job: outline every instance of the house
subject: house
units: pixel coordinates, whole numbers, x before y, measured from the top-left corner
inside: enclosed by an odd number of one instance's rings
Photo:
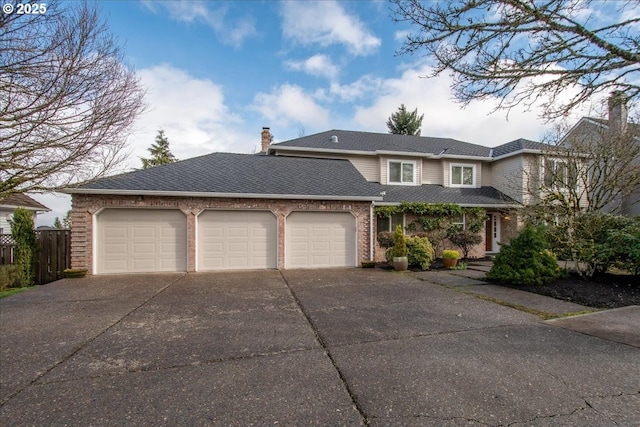
[[[100,179],[65,191],[72,194],[72,268],[87,268],[93,274],[176,271],[202,271],[236,269],[354,267],[362,261],[382,257],[374,236],[381,230],[389,230],[397,223],[408,224],[413,219],[402,216],[391,218],[375,217],[375,207],[410,201],[452,203],[470,207],[484,207],[488,213],[483,243],[473,250],[473,257],[499,251],[498,243],[515,234],[517,221],[508,210],[525,202],[521,186],[527,178],[520,169],[543,150],[541,144],[521,139],[493,148],[451,139],[333,130],[271,145],[269,128],[263,128],[261,154],[215,153],[157,167]]]
[[[0,198],[0,234],[10,234],[11,232],[9,221],[11,218],[16,208],[21,207],[26,209],[32,212],[34,217],[34,224],[36,220],[38,213],[50,212],[50,209],[27,195],[19,193],[14,193],[1,200]]]
[[[610,155],[628,158],[632,162],[627,166],[637,174],[629,180],[622,178],[623,184],[633,183],[635,188],[625,189],[625,194],[615,199],[602,208],[606,211],[626,215],[640,215],[640,188],[637,184],[640,167],[640,125],[628,121],[627,99],[622,92],[613,92],[608,100],[608,119],[589,117],[582,117],[563,137],[559,143],[558,147],[569,147],[576,146],[587,152],[608,153],[601,148],[607,145],[612,146]],[[601,171],[605,169],[608,165],[598,168],[591,167],[590,175],[604,175]],[[616,168],[621,167],[621,162],[615,160],[607,167]],[[603,188],[593,184],[594,191],[599,192]],[[613,185],[610,181],[604,185]],[[601,161],[605,159],[597,159],[594,161]]]

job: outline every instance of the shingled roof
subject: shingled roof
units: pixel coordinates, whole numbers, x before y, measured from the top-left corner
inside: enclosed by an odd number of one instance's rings
[[[22,207],[29,210],[44,211],[48,212],[52,210],[25,194],[17,193],[13,193],[5,198],[0,200],[0,206],[6,206],[15,208],[18,207]]]
[[[328,131],[274,144],[269,147],[271,151],[284,147],[310,148],[314,149],[371,152],[382,151],[440,155],[438,154],[488,157],[491,148],[449,138],[441,138],[355,131],[337,130]]]
[[[501,145],[494,148],[492,155],[494,158],[509,154],[523,150],[543,150],[550,147],[548,145],[538,142],[521,138]]]
[[[379,192],[376,185],[368,182],[348,160],[340,160],[225,153],[213,153],[208,155],[101,179],[88,183],[76,188],[66,189],[70,193],[107,194],[127,194],[186,195],[283,198],[293,198],[300,197],[321,199],[380,200]]]
[[[411,186],[379,185],[379,192],[385,192],[383,202],[388,203],[400,203],[405,201],[414,202],[437,203],[452,203],[467,206],[513,206],[519,204],[515,200],[492,187],[470,188],[445,187],[441,185],[429,184],[431,185]]]

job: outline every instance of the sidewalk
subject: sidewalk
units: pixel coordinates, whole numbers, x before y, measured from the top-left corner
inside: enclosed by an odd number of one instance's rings
[[[533,314],[537,315],[549,324],[571,330],[637,347],[640,347],[640,306],[632,306],[610,310],[601,310],[545,296],[488,283],[485,279],[486,273],[491,269],[491,261],[472,261],[468,266],[468,270],[443,270],[414,273],[418,279],[429,282],[438,284],[457,291]]]

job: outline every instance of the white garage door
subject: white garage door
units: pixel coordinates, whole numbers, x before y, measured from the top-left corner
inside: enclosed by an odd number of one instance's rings
[[[187,263],[187,234],[186,217],[181,211],[175,210],[141,209],[105,209],[97,215],[96,262],[97,274],[106,273],[172,272],[177,271],[186,271]]]
[[[275,215],[268,211],[218,211],[211,210],[202,212],[198,217],[198,271],[277,268],[277,224]]]
[[[317,212],[293,212],[286,219],[286,263],[285,267],[290,269],[294,268],[351,267],[355,266],[356,248],[356,228],[354,216],[349,213]]]

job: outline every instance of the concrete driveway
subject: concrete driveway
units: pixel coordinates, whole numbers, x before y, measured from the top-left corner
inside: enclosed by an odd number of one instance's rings
[[[346,269],[342,270],[116,276],[59,281],[0,301],[0,425],[374,425],[433,426],[514,425],[533,426],[640,425],[640,348],[545,324],[538,317],[407,275],[375,269]]]

